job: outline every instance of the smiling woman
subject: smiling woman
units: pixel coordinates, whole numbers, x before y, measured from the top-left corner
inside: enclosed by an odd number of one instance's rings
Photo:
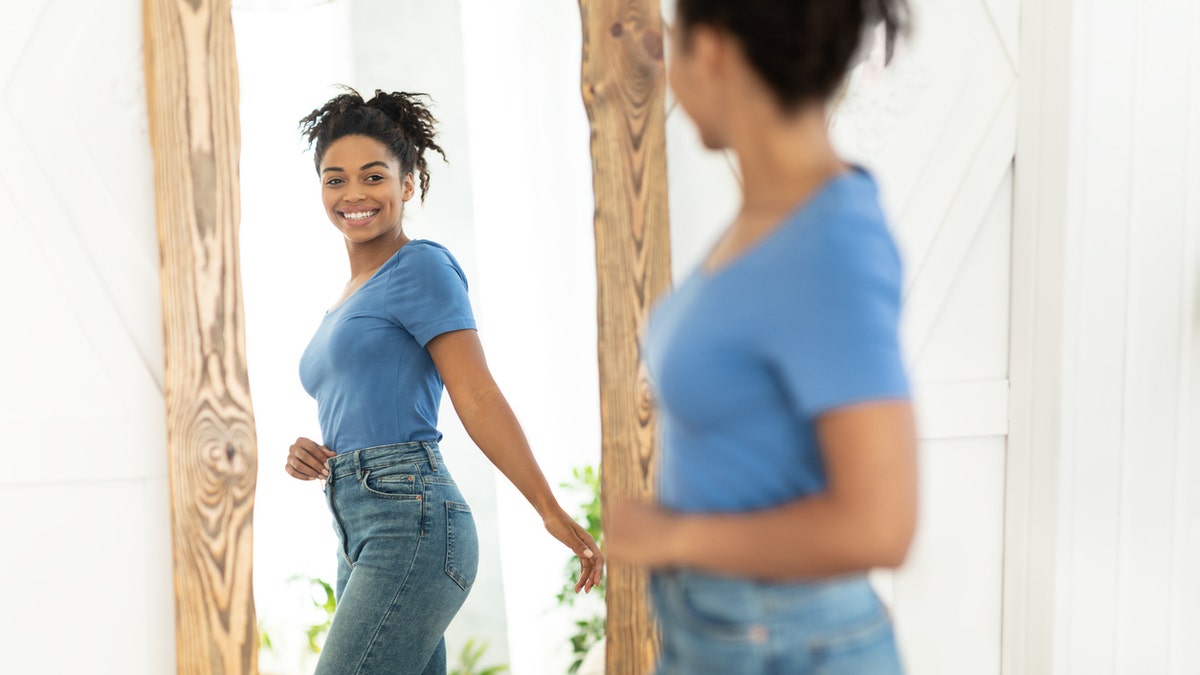
[[[295,11],[235,12],[242,97],[243,264],[250,368],[262,456],[256,508],[255,595],[260,617],[274,647],[263,651],[263,668],[272,673],[305,673],[306,625],[301,594],[287,579],[299,573],[335,581],[337,544],[318,481],[299,482],[281,470],[288,446],[300,435],[323,441],[315,404],[300,385],[296,364],[326,311],[335,306],[351,276],[343,233],[330,221],[313,155],[303,153],[295,131],[297,119],[334,94],[329,83],[346,82],[369,96],[375,89],[429,92],[419,99],[439,120],[437,141],[450,161],[427,155],[431,176],[427,198],[404,201],[403,230],[408,238],[435,240],[450,250],[470,282],[471,304],[491,370],[518,415],[551,485],[566,479],[572,466],[597,463],[599,455],[592,195],[587,119],[579,98],[579,10],[571,4],[537,9],[538,21],[524,21],[520,2],[477,3],[430,0],[396,3],[342,0]],[[489,645],[483,664],[509,663],[514,673],[563,673],[570,661],[571,616],[554,604],[562,562],[561,544],[546,535],[536,512],[473,446],[448,403],[440,411],[441,447],[479,527],[480,567],[471,594],[445,636],[451,658],[470,640]],[[366,164],[326,161],[352,171]],[[420,197],[420,171],[413,174],[414,197]]]
[[[422,202],[429,188],[429,171],[424,152],[433,151],[445,157],[444,151],[434,140],[434,117],[414,95],[403,93],[386,94],[378,91],[368,104],[352,90],[337,97],[301,121],[303,134],[315,147],[315,158],[322,183],[322,199],[329,219],[344,235],[351,262],[351,277],[342,300],[349,296],[377,270],[382,261],[362,258],[386,242],[385,251],[403,246],[408,240],[399,224],[404,215],[404,206],[414,195],[414,171],[420,175]]]
[[[485,363],[461,267],[446,248],[427,240],[409,240],[403,228],[404,204],[414,196],[414,172],[418,173],[423,197],[430,184],[425,152],[443,152],[434,139],[434,117],[414,94],[378,92],[368,101],[350,89],[301,120],[302,134],[313,144],[326,216],[343,237],[350,264],[350,279],[338,304],[326,314],[300,361],[303,387],[316,399],[323,443],[300,436],[290,448],[285,471],[298,480],[322,480],[339,539],[337,585],[338,606],[316,673],[447,673],[444,633],[475,582],[479,555],[475,521],[439,450],[438,412],[444,386],[473,441],[534,507],[547,531],[579,556],[581,571],[575,591],[588,591],[601,579],[604,558],[594,540],[557,502],[512,411]]]

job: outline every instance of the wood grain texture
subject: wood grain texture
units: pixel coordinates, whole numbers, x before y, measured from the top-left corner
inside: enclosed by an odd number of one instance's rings
[[[161,260],[166,402],[173,539],[177,661],[179,674],[219,675],[257,672],[257,630],[252,591],[252,517],[256,471],[256,442],[246,365],[238,251],[239,173],[238,80],[229,0],[143,0],[144,48]]]
[[[594,175],[602,441],[602,494],[606,507],[613,499],[654,496],[656,418],[638,343],[652,302],[669,287],[671,281],[665,125],[665,76],[661,14],[658,0],[580,0],[583,29],[582,92],[590,123]],[[607,593],[607,673],[642,674],[652,669],[657,649],[657,630],[647,598],[647,579],[643,571],[621,565],[610,565]]]

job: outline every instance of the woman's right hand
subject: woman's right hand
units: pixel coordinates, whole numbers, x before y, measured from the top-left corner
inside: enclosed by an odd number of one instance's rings
[[[300,480],[312,480],[328,478],[329,473],[326,461],[337,454],[324,446],[301,436],[290,447],[285,469],[288,474]]]
[[[575,553],[580,562],[580,576],[574,587],[576,593],[582,592],[589,593],[603,578],[605,557],[589,532],[575,521],[561,508],[557,508],[555,514],[544,519],[544,525],[551,534]]]

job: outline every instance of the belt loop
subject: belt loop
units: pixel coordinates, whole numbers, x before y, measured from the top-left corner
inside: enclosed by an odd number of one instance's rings
[[[356,478],[361,481],[363,477],[362,460],[363,451],[359,450],[354,452],[354,463]]]
[[[432,472],[438,472],[438,464],[435,452],[436,450],[436,445],[422,440],[421,444],[427,454]]]

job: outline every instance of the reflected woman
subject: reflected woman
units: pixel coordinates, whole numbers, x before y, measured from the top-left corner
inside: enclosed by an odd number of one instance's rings
[[[479,550],[473,518],[439,450],[438,412],[444,386],[468,434],[494,465],[519,489],[541,516],[548,532],[580,556],[581,572],[575,591],[589,591],[601,578],[604,559],[591,536],[559,506],[537,464],[515,416],[489,372],[476,331],[464,273],[449,251],[435,242],[409,239],[403,229],[404,207],[420,186],[422,200],[430,184],[426,153],[444,154],[435,141],[433,116],[416,94],[378,92],[368,101],[350,89],[301,120],[302,133],[314,148],[325,214],[344,237],[351,275],[339,301],[327,313],[300,360],[303,387],[316,399],[323,443],[300,437],[290,448],[285,471],[300,480],[322,480],[339,540],[336,613],[317,667],[317,674],[446,674],[444,632],[474,584]]]
[[[677,0],[669,80],[681,107],[694,120],[706,147],[733,149],[742,167],[742,209],[700,265],[652,314],[644,347],[662,415],[661,505],[615,504],[605,525],[610,558],[646,566],[652,571],[652,597],[662,628],[661,673],[715,674],[822,673],[883,675],[902,671],[888,614],[866,579],[868,569],[901,565],[915,530],[917,499],[914,423],[897,334],[902,282],[900,263],[870,174],[839,159],[826,132],[827,102],[845,77],[867,23],[883,22],[890,35],[902,28],[908,11],[903,0]]]

